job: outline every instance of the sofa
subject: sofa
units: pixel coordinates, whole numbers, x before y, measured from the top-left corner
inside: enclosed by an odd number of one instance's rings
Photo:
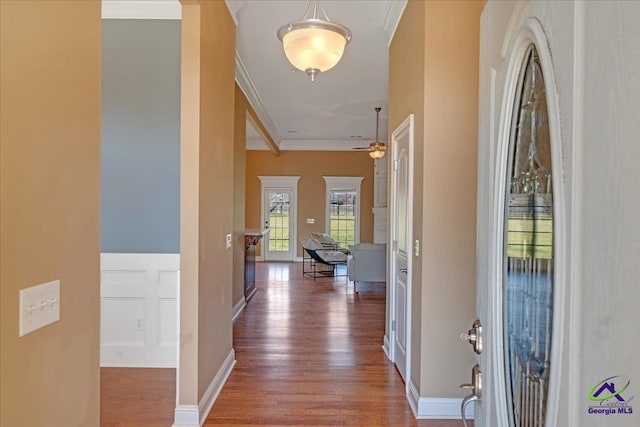
[[[347,262],[348,274],[349,280],[354,282],[354,290],[357,294],[357,282],[386,282],[386,244],[361,243],[349,246],[350,254]]]

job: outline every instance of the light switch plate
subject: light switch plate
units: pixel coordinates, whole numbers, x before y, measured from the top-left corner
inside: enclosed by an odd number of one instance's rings
[[[226,249],[230,249],[232,245],[232,235],[227,233],[225,242],[226,246]]]
[[[416,239],[414,243],[414,254],[416,257],[420,255],[420,241]]]
[[[306,221],[307,224],[315,224],[315,218],[307,218]]]
[[[20,318],[19,327],[19,336],[21,337],[45,326],[60,320],[60,281],[57,280],[20,290],[19,307]]]

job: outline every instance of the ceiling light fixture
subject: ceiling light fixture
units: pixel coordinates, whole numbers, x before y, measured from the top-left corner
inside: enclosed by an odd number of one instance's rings
[[[330,21],[321,4],[316,0],[310,0],[306,13],[301,20],[291,22],[279,28],[277,33],[278,39],[282,42],[286,57],[295,67],[309,75],[313,82],[317,74],[333,68],[340,60],[346,46],[351,39],[352,35],[349,29],[345,26]]]
[[[381,111],[381,107],[377,107],[373,109],[376,111],[376,137],[375,142],[370,143],[368,147],[357,147],[352,149],[357,150],[364,150],[368,151],[369,156],[374,159],[379,159],[384,157],[387,147],[385,143],[378,141],[379,119],[379,112]]]
[[[385,153],[385,151],[381,150],[374,150],[369,152],[369,156],[374,159],[379,159],[384,157]]]

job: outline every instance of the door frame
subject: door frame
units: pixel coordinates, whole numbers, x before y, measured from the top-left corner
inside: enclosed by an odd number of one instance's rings
[[[408,220],[407,242],[413,242],[413,229],[414,159],[414,114],[409,114],[397,128],[393,131],[391,139],[391,163],[390,199],[389,207],[391,205],[389,226],[387,260],[389,279],[388,283],[387,304],[389,312],[389,322],[387,329],[389,336],[385,340],[383,348],[389,360],[395,363],[396,358],[395,351],[396,330],[392,327],[396,312],[396,292],[397,284],[394,272],[396,267],[395,253],[398,247],[394,242],[395,224],[397,220],[397,213],[395,209],[397,197],[396,191],[397,179],[395,171],[397,162],[397,140],[408,133],[409,137],[408,185],[407,222]],[[406,334],[406,367],[405,392],[414,412],[417,408],[417,401],[413,409],[411,371],[411,314],[413,258],[413,251],[409,250],[407,261],[408,272],[406,285],[407,289],[406,320],[405,330]]]
[[[265,190],[283,190],[292,191],[292,195],[289,224],[290,230],[290,238],[292,250],[292,258],[289,262],[295,262],[297,258],[297,216],[298,184],[300,176],[257,176],[261,182],[261,217],[260,228],[263,229],[265,221]],[[261,261],[265,261],[266,244],[262,244],[261,255],[255,259]],[[268,235],[261,241],[266,243],[268,239]]]
[[[522,13],[525,7],[515,9],[504,38],[503,51],[507,68],[502,99],[498,101],[501,109],[498,117],[494,173],[492,180],[494,196],[490,214],[491,228],[495,232],[490,234],[491,252],[494,257],[489,263],[489,294],[487,307],[492,339],[490,343],[492,356],[487,363],[491,365],[491,386],[492,394],[487,401],[495,400],[494,405],[499,422],[508,419],[506,396],[506,381],[504,364],[503,315],[503,295],[505,210],[507,164],[509,159],[510,137],[517,85],[526,50],[531,42],[535,45],[538,52],[546,89],[552,162],[554,258],[554,282],[551,357],[555,364],[550,373],[547,409],[547,422],[555,424],[558,418],[561,371],[569,381],[574,382],[576,369],[562,365],[562,355],[569,347],[562,345],[566,318],[577,314],[574,306],[568,308],[566,301],[571,266],[569,262],[571,258],[566,240],[570,230],[566,206],[568,202],[564,190],[566,179],[563,174],[565,160],[562,151],[562,131],[555,70],[547,38],[541,22],[534,18],[523,18]],[[570,407],[576,400],[568,397]],[[485,406],[484,411],[492,410]],[[495,94],[495,90],[491,94],[492,99]]]

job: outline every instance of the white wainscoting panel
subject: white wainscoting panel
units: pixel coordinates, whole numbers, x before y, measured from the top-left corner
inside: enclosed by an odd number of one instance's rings
[[[102,253],[101,258],[101,348],[100,365],[104,367],[176,367],[178,334],[177,327],[177,306],[179,254],[124,254]]]

